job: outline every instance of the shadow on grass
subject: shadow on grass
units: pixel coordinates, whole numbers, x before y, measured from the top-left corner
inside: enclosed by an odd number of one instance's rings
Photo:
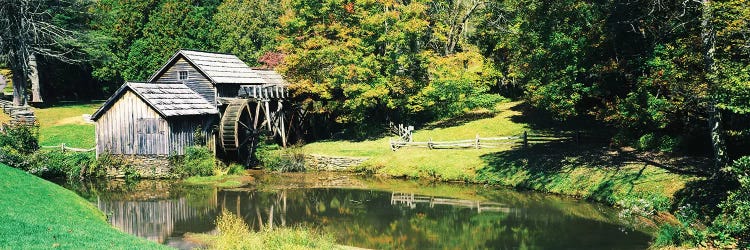
[[[647,166],[654,166],[672,173],[689,176],[706,176],[704,161],[700,159],[675,157],[641,153],[624,149],[613,149],[604,144],[578,144],[574,142],[550,142],[541,144],[533,144],[528,147],[520,147],[510,150],[483,155],[482,160],[486,162],[488,166],[477,171],[478,179],[489,183],[498,182],[502,184],[506,181],[515,179],[514,185],[519,188],[529,188],[544,191],[554,188],[563,189],[571,193],[575,193],[588,191],[589,195],[584,198],[612,203],[617,202],[612,199],[613,194],[619,189],[629,194],[636,185],[648,185],[652,182],[668,181],[656,176],[643,176]],[[605,170],[590,174],[605,174],[600,183],[590,183],[585,181],[574,183],[582,178],[586,178],[590,176],[572,176],[571,172],[580,168],[595,170]],[[581,191],[581,183],[593,185]],[[685,192],[694,192],[687,187]],[[520,176],[522,172],[526,174]]]
[[[493,118],[498,114],[496,112],[488,111],[476,111],[465,114],[459,116],[438,121],[433,123],[427,124],[420,129],[427,129],[427,130],[439,128],[445,128],[459,126],[463,125],[470,122],[482,119]]]
[[[515,115],[510,117],[512,122],[526,124],[531,130],[542,133],[554,133],[560,131],[581,131],[596,132],[599,137],[610,137],[614,134],[612,129],[607,127],[599,121],[585,117],[576,117],[563,120],[555,119],[553,115],[549,112],[535,108],[525,102],[523,102],[510,108],[513,111],[520,112],[520,115]]]

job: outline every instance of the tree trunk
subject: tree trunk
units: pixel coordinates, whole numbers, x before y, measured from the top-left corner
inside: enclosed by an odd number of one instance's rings
[[[25,93],[25,84],[27,79],[24,69],[23,71],[23,66],[16,64],[11,66],[11,69],[13,73],[13,104],[16,106],[23,106],[26,104]]]
[[[31,90],[32,98],[31,102],[36,103],[42,103],[43,101],[41,94],[41,88],[38,71],[37,61],[35,55],[31,54],[29,57],[29,79],[31,83]]]
[[[716,74],[715,55],[715,31],[712,26],[711,21],[713,17],[712,12],[712,0],[702,0],[702,8],[701,25],[702,29],[701,34],[703,50],[705,73],[709,93],[708,114],[708,122],[709,130],[714,156],[714,165],[717,169],[724,167],[727,162],[726,147],[723,135],[721,112],[716,107],[717,102],[715,93],[719,92],[715,75]]]

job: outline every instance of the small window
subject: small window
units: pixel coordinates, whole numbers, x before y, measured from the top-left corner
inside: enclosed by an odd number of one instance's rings
[[[179,71],[179,80],[187,80],[188,78],[188,71]]]

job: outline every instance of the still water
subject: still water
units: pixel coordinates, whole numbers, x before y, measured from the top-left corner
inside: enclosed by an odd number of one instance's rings
[[[200,246],[182,237],[187,233],[216,233],[215,220],[223,209],[239,214],[254,229],[289,226],[303,224],[331,232],[339,244],[366,248],[431,249],[643,249],[648,247],[650,236],[629,226],[620,219],[614,209],[599,205],[556,196],[473,185],[435,184],[396,180],[365,179],[341,174],[295,174],[283,175],[255,173],[255,179],[242,188],[219,188],[207,186],[186,185],[175,181],[141,181],[133,184],[120,181],[66,184],[66,186],[92,202],[107,215],[110,223],[128,233],[177,248],[188,249]]]

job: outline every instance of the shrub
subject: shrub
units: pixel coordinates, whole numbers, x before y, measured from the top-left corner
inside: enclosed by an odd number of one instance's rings
[[[0,133],[0,147],[4,148],[6,147],[10,147],[25,155],[29,155],[39,149],[38,139],[39,137],[39,125],[20,124],[10,125],[5,124],[2,129],[2,133]]]
[[[651,133],[643,135],[639,138],[637,148],[641,150],[651,150],[656,149],[659,145],[659,138],[655,135]]]
[[[306,170],[305,165],[305,156],[301,149],[297,148],[291,148],[287,149],[283,149],[272,151],[263,151],[259,152],[258,157],[263,167],[264,168],[272,171],[285,172],[303,172]]]
[[[173,159],[174,173],[181,177],[196,176],[212,176],[217,168],[218,170],[217,164],[212,152],[207,147],[201,146],[186,147],[184,155]]]
[[[228,174],[233,175],[239,175],[244,173],[245,169],[245,168],[243,165],[235,163],[231,163],[228,168]]]
[[[106,166],[101,164],[101,161],[97,160],[94,153],[86,152],[64,152],[57,150],[52,150],[48,151],[38,151],[29,157],[29,167],[28,171],[33,174],[47,178],[64,177],[68,179],[78,179],[102,177],[106,175]]]
[[[730,191],[726,200],[722,202],[719,206],[722,210],[722,214],[715,219],[711,227],[712,236],[721,243],[727,244],[727,241],[734,241],[730,238],[737,238],[741,247],[750,247],[750,225],[747,224],[750,222],[750,156],[744,156],[722,170],[727,173],[731,181],[735,181],[739,184],[738,188]]]

